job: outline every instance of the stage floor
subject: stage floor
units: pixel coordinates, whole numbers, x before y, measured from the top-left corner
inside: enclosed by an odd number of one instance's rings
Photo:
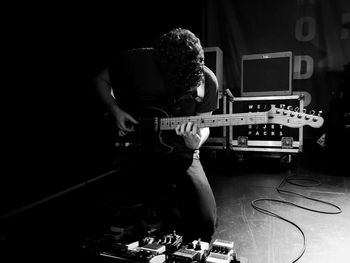
[[[330,172],[324,169],[326,160],[317,159],[317,156],[302,155],[295,157],[290,166],[281,165],[278,160],[254,157],[239,163],[221,159],[221,166],[207,166],[207,172],[217,201],[219,225],[213,237],[227,240],[234,241],[238,255],[248,258],[249,262],[260,263],[267,262],[271,263],[292,262],[299,257],[305,248],[305,252],[298,261],[310,263],[331,262],[344,263],[349,261],[348,250],[350,246],[350,177],[339,171]],[[291,193],[279,193],[277,189],[285,178],[301,178],[290,182],[310,186],[306,187],[288,183],[283,184],[279,189],[289,191],[336,205],[334,206],[309,200]],[[252,202],[258,199],[264,200],[254,202],[256,205],[277,215],[275,216],[260,212],[252,206]],[[297,207],[293,204],[320,211],[325,213],[314,212]],[[298,228],[302,230],[305,236],[305,247],[302,233]]]
[[[273,263],[292,262],[300,256],[304,248],[303,237],[298,227],[302,230],[305,236],[305,252],[297,262],[314,263],[332,262],[341,263],[349,262],[348,250],[350,246],[350,176],[341,170],[348,164],[342,163],[343,168],[333,162],[326,156],[319,154],[311,150],[293,157],[290,164],[281,163],[279,159],[255,156],[249,156],[241,162],[233,154],[219,153],[214,155],[202,152],[202,162],[217,201],[218,217],[218,226],[213,237],[234,242],[237,255],[247,259],[251,263]],[[80,257],[84,254],[84,262],[87,262],[82,245],[85,240],[98,236],[109,227],[117,210],[116,203],[116,194],[123,194],[123,186],[118,173],[87,185],[65,195],[36,207],[4,222],[1,229],[4,234],[1,241],[4,256],[11,256],[6,262],[17,262],[22,259],[33,259],[46,262],[56,259],[81,261]],[[317,186],[304,187],[287,183],[280,189],[290,191],[333,204],[341,209],[340,214],[336,207],[303,198],[289,193],[285,194],[277,192],[277,188],[286,177],[297,176],[304,180],[291,181],[308,185],[320,182]],[[273,199],[257,202],[256,205],[278,215],[286,220],[260,212],[252,206],[252,202],[258,199]],[[327,213],[319,213],[299,208],[293,204],[317,210]]]

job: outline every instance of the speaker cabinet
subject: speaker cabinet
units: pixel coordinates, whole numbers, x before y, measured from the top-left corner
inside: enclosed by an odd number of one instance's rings
[[[205,65],[214,72],[217,78],[219,85],[219,92],[222,93],[223,87],[223,54],[222,50],[218,47],[205,47],[204,50],[205,61]]]
[[[205,65],[214,72],[217,78],[219,86],[218,107],[213,113],[213,115],[218,114],[227,114],[227,99],[223,92],[223,54],[222,50],[218,47],[204,47],[205,61]],[[227,138],[226,134],[228,133],[228,127],[211,127],[210,130],[210,136],[202,147],[205,149],[226,149],[227,142]]]

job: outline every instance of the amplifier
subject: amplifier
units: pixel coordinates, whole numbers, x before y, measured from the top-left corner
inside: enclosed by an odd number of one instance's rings
[[[204,49],[205,61],[205,65],[214,72],[217,78],[219,87],[218,98],[218,105],[217,109],[213,113],[213,115],[218,114],[227,114],[227,99],[223,91],[223,85],[224,87],[223,78],[223,53],[220,47],[214,46],[212,47],[205,47]],[[210,135],[206,142],[202,146],[203,149],[218,150],[226,149],[227,145],[227,133],[228,127],[211,127],[210,130]]]
[[[211,127],[210,130],[210,134],[206,142],[202,145],[202,149],[219,150],[223,150],[227,148],[227,137],[228,129],[227,125],[222,127]],[[215,110],[212,114],[214,115],[221,114],[227,114],[227,108],[228,106],[227,101],[227,97],[225,94],[219,93],[219,108]]]

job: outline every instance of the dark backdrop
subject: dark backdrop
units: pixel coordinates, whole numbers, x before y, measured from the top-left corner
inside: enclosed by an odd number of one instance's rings
[[[150,46],[155,38],[175,26],[188,27],[201,38],[204,46],[218,46],[224,51],[224,88],[230,88],[237,95],[240,68],[239,61],[242,54],[292,50],[298,55],[311,55],[316,59],[313,78],[315,85],[309,86],[310,81],[298,79],[294,82],[296,89],[308,88],[313,99],[311,105],[316,110],[327,109],[331,99],[339,97],[343,63],[349,62],[348,53],[349,30],[341,29],[341,24],[349,21],[348,1],[341,1],[291,1],[247,1],[176,0],[166,1],[119,1],[109,5],[103,3],[65,4],[20,4],[3,7],[5,12],[2,35],[3,42],[2,113],[2,158],[0,209],[1,215],[66,189],[105,172],[109,163],[109,155],[101,117],[103,111],[92,88],[91,80],[106,64],[113,55],[127,49],[142,46]],[[294,38],[296,25],[304,16],[316,19],[317,30],[324,29],[328,31],[316,31],[316,40],[310,41],[306,38],[312,33],[306,18],[299,34],[303,41]],[[327,55],[327,64],[319,59]],[[319,86],[326,88],[318,93]],[[325,41],[329,36],[330,42]]]
[[[1,180],[1,197],[0,214],[2,215],[47,197],[99,175],[108,170],[110,162],[108,148],[103,128],[102,108],[93,90],[91,80],[106,64],[112,56],[129,48],[152,45],[153,40],[170,29],[177,26],[187,27],[201,37],[202,25],[202,1],[123,1],[119,1],[114,4],[95,3],[78,5],[66,4],[47,4],[11,6],[6,9],[7,13],[4,36],[5,43],[3,64],[5,65],[3,83],[4,98],[3,141],[3,150]]]
[[[240,96],[241,76],[241,59],[243,55],[291,51],[293,55],[293,69],[292,88],[293,94],[304,94],[307,112],[314,111],[322,111],[326,122],[321,129],[314,129],[304,128],[304,137],[316,141],[322,133],[326,133],[332,120],[328,118],[335,111],[330,105],[342,103],[338,99],[345,97],[349,100],[348,85],[345,81],[345,76],[349,75],[348,71],[350,60],[350,2],[345,0],[326,0],[322,1],[306,0],[286,0],[282,1],[274,0],[224,0],[220,1],[206,0],[205,5],[204,34],[205,44],[211,46],[218,46],[223,50],[224,58],[224,89],[230,89],[235,96]]]

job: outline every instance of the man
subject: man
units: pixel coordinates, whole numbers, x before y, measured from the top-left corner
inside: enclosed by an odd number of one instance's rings
[[[156,114],[160,113],[165,117],[200,116],[211,115],[213,110],[217,109],[218,82],[214,73],[204,65],[204,52],[199,39],[189,30],[181,28],[176,28],[163,35],[155,41],[153,47],[132,49],[126,52],[98,75],[96,79],[96,87],[102,101],[115,121],[120,136],[141,132],[142,141],[151,146],[162,145],[166,150],[153,149],[155,151],[141,151],[133,157],[134,164],[130,173],[135,177],[132,191],[143,199],[144,204],[152,204],[152,200],[159,200],[163,193],[172,193],[175,198],[180,214],[179,232],[183,233],[184,238],[189,241],[200,238],[209,242],[216,226],[216,204],[215,199],[199,158],[199,150],[209,135],[209,127],[199,127],[196,123],[189,121],[177,124],[174,130],[158,133],[158,142],[150,141],[146,138],[148,134],[141,124],[140,116],[150,109]]]

